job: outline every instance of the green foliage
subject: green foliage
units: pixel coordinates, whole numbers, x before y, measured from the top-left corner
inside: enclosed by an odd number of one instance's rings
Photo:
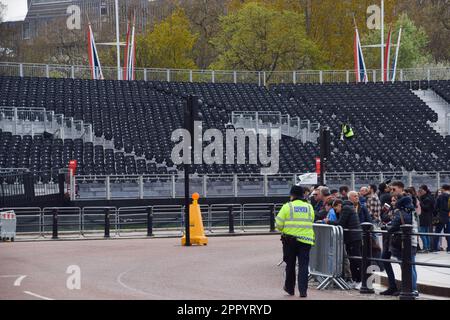
[[[192,50],[197,39],[198,35],[191,32],[191,28],[190,23],[183,10],[177,9],[173,14],[160,23],[155,25],[152,31],[146,34],[137,37],[137,51],[136,53],[137,59],[136,63],[138,67],[169,68],[195,69],[196,67],[192,54]]]
[[[407,14],[402,14],[395,23],[392,29],[393,31],[391,39],[392,45],[397,43],[399,29],[402,28],[401,42],[398,61],[398,69],[421,67],[423,65],[431,61],[431,55],[428,49],[429,40],[425,30],[421,27],[417,27]],[[377,49],[371,48],[365,50],[366,67],[370,69],[379,69],[380,67],[381,53],[379,48]],[[370,31],[362,40],[363,44],[376,44],[380,43],[380,30]],[[396,47],[392,47],[390,60],[392,66],[392,62],[395,56]],[[387,25],[385,33],[385,41],[386,41],[389,29]]]
[[[304,16],[300,13],[287,10],[277,10],[258,3],[251,2],[243,5],[240,9],[220,18],[221,31],[212,41],[219,53],[218,60],[209,67],[216,69],[223,69],[267,71],[290,70],[324,67],[321,64],[321,53],[317,46],[306,36]]]

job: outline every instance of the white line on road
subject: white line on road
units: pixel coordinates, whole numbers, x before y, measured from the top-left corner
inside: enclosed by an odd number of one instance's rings
[[[0,275],[0,278],[14,278],[12,277],[16,278],[21,276],[23,275]]]
[[[23,279],[27,277],[27,275],[23,275],[19,277],[18,277],[14,283],[14,286],[20,286]]]
[[[29,291],[24,291],[24,293],[35,297],[38,298],[45,300],[55,300],[53,299],[39,295]]]

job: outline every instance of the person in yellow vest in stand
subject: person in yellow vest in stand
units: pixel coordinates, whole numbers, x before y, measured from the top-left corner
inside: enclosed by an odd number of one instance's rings
[[[350,125],[346,124],[343,124],[342,127],[341,136],[341,140],[344,141],[344,138],[348,140],[352,139],[354,137],[354,133],[353,130]]]
[[[311,204],[307,202],[304,196],[304,189],[300,186],[293,186],[290,192],[290,201],[283,205],[276,218],[276,227],[282,234],[281,238],[283,245],[283,259],[286,264],[286,275],[285,284],[283,289],[290,295],[295,295],[295,278],[296,260],[298,259],[299,266],[298,279],[298,286],[301,297],[307,297],[309,255],[311,247],[314,243],[315,239],[313,227],[314,219],[314,210]]]

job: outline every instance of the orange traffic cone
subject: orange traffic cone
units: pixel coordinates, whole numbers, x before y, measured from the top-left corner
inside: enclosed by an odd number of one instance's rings
[[[208,241],[207,237],[205,236],[200,207],[198,203],[199,195],[197,192],[192,195],[193,203],[189,206],[190,224],[190,240],[191,244],[203,245],[207,245]],[[183,247],[186,243],[186,237],[184,234],[181,240]]]

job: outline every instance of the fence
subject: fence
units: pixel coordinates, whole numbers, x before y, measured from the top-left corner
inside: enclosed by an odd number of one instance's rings
[[[164,198],[175,198],[184,197],[184,178],[174,175],[157,175],[89,176],[75,176],[72,181],[71,200],[80,200],[103,199],[109,200],[118,199],[141,199]],[[253,174],[191,175],[191,191],[201,193],[203,197],[230,197],[287,196],[292,185],[298,182],[298,174],[280,174],[269,176],[265,175]],[[378,184],[388,179],[404,181],[405,185],[418,187],[423,184],[427,184],[431,190],[437,190],[442,184],[450,184],[450,172],[380,172],[376,173],[325,173],[325,183],[332,189],[338,189],[342,184],[354,189],[371,184]]]
[[[43,238],[89,238],[102,236],[109,237],[136,237],[158,235],[182,236],[184,228],[184,205],[155,205],[153,206],[129,207],[113,207],[109,206],[103,207],[49,207],[41,209],[37,207],[21,208],[1,208],[0,210],[15,210],[17,218],[17,239],[26,239],[24,240]],[[274,216],[282,204],[272,203],[261,204],[223,204],[201,205],[202,214],[205,230],[211,233],[223,232],[234,233],[236,228],[241,232],[266,230],[271,231],[275,230]]]
[[[195,70],[169,69],[141,68],[136,68],[136,80],[155,81],[199,82],[222,83],[253,83],[263,87],[268,84],[285,83],[326,83],[335,82],[348,83],[356,81],[356,73],[352,70],[325,70],[277,71],[272,72],[266,71]],[[7,76],[61,78],[86,79],[91,79],[90,67],[84,66],[52,65],[20,63],[0,62],[0,75]],[[398,81],[443,80],[450,80],[450,67],[443,67],[441,68],[428,68],[406,69],[398,70],[397,77]],[[102,70],[104,75],[107,80],[117,80],[117,69],[110,67],[103,67]],[[369,80],[371,82],[382,81],[382,75],[380,70],[375,69],[373,70],[368,70]]]
[[[371,239],[373,234],[385,234],[389,231],[373,230],[373,224],[369,223],[361,223],[361,230],[344,230],[347,232],[362,232],[362,252],[361,256],[348,256],[349,259],[361,261],[361,284],[360,293],[367,294],[373,294],[374,290],[369,282],[372,276],[373,269],[371,267],[371,262],[396,263],[401,264],[401,290],[399,296],[400,300],[415,300],[416,297],[413,291],[412,278],[412,265],[442,268],[450,268],[450,265],[422,262],[412,262],[412,243],[411,236],[418,236],[450,237],[450,234],[434,233],[413,233],[413,226],[407,224],[401,225],[401,260],[376,258],[372,257],[372,243]]]
[[[63,199],[64,195],[66,177],[62,170],[51,170],[39,172],[31,172],[12,169],[12,170],[0,173],[0,206],[19,206],[22,204],[29,204],[44,197],[46,200],[53,201],[59,201]]]
[[[344,245],[343,229],[339,226],[334,226],[322,224],[314,224],[315,240],[315,245],[311,248],[309,267],[311,276],[315,277],[319,282],[317,289],[326,289],[329,285],[333,283],[343,290],[350,289],[342,277],[343,261],[344,255],[343,251]]]

